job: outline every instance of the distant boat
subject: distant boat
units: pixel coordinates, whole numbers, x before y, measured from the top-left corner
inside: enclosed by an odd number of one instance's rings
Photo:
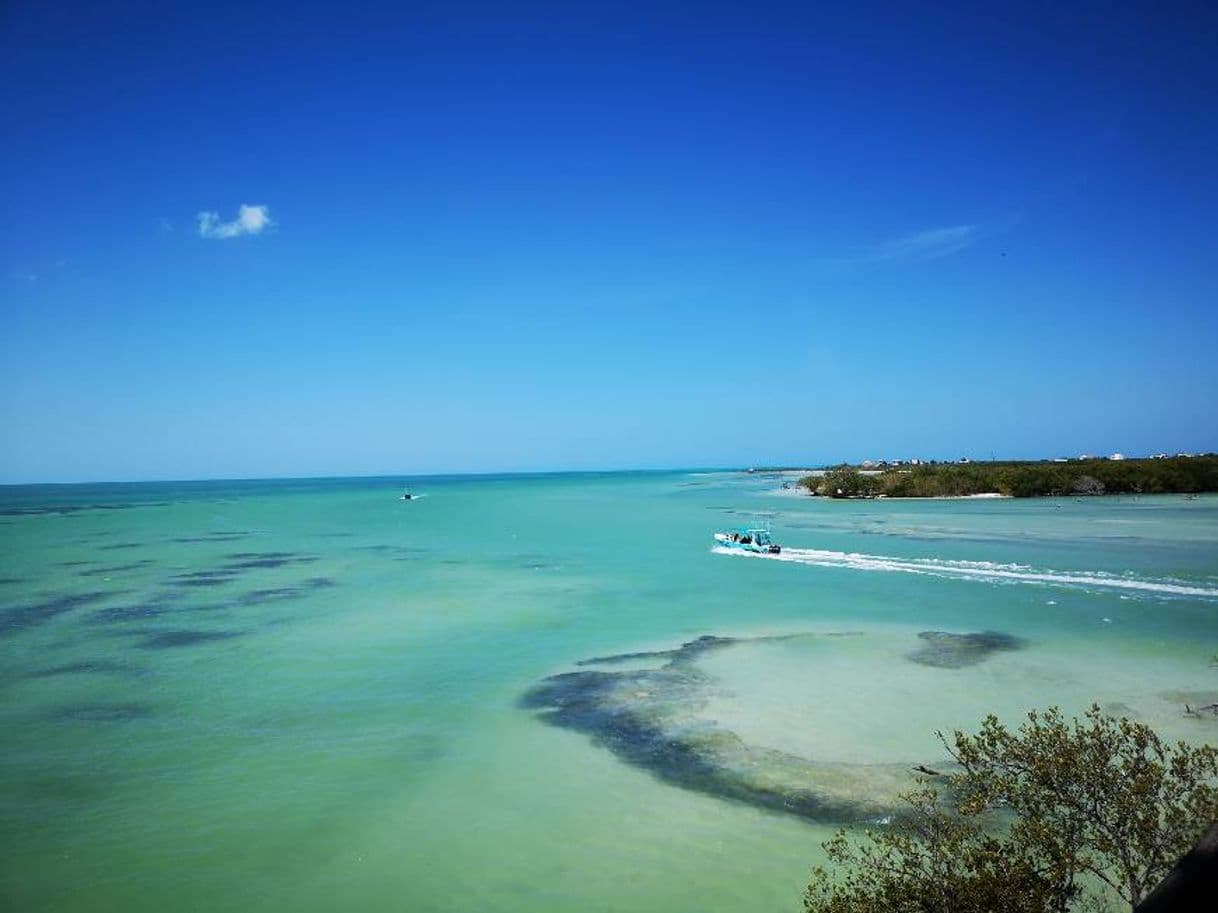
[[[769,530],[763,527],[743,527],[723,532],[715,532],[714,537],[715,541],[722,547],[762,554],[777,554],[781,553],[781,547],[772,541]]]
[[[417,497],[407,490],[400,496],[400,500],[407,501],[413,500]]]

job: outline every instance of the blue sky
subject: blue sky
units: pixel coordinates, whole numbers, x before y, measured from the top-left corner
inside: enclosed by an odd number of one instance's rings
[[[16,1],[0,10],[0,83],[6,124],[0,158],[5,217],[0,224],[0,481],[173,478],[739,465],[873,458],[1025,456],[1218,448],[1218,54],[1218,10],[1212,4],[980,5],[654,4],[100,4]]]

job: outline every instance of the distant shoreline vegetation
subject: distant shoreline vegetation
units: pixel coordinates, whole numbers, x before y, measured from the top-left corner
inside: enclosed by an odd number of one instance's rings
[[[1083,458],[1069,461],[1029,461],[961,462],[855,466],[846,464],[826,469],[823,474],[802,477],[797,483],[811,494],[834,498],[868,498],[883,497],[906,498],[959,497],[992,494],[1014,497],[1081,496],[1112,494],[1193,494],[1218,491],[1218,455],[1209,455],[1122,459]]]

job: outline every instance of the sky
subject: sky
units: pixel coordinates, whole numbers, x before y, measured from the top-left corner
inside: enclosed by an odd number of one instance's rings
[[[1022,457],[1218,450],[1218,5],[1198,3],[1048,4],[492,3],[99,3],[11,0],[0,6],[0,482],[389,474],[817,464],[857,459]]]

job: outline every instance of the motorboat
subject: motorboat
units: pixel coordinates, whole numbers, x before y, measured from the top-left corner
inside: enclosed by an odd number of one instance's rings
[[[742,527],[722,532],[716,532],[714,536],[717,546],[761,554],[777,554],[781,553],[781,547],[773,542],[768,528],[762,527]]]

